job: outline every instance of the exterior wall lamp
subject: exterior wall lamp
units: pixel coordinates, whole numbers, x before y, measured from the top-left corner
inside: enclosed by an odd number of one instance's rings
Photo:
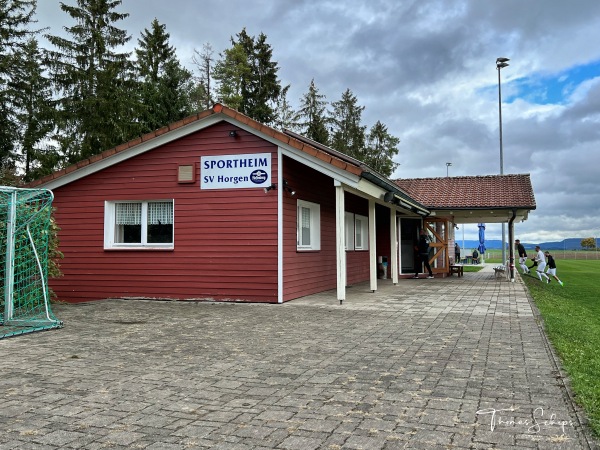
[[[269,186],[264,188],[264,192],[267,193],[271,190],[274,190],[278,187],[274,184],[272,184]]]
[[[296,192],[290,187],[289,186],[286,180],[283,180],[284,190],[285,191],[287,191],[291,196],[295,196]]]

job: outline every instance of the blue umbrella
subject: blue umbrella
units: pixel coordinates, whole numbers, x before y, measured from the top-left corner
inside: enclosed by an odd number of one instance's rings
[[[485,254],[486,248],[484,243],[485,241],[485,225],[484,223],[480,223],[478,224],[479,230],[479,240],[480,244],[479,245],[478,250],[482,255]]]

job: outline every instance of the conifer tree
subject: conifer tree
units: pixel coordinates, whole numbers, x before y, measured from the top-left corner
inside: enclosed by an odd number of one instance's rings
[[[299,114],[292,107],[287,97],[290,85],[288,85],[282,89],[281,93],[276,102],[274,126],[281,130],[288,130],[296,132],[300,131]]]
[[[16,114],[15,100],[12,96],[9,84],[18,78],[15,71],[19,68],[19,62],[23,56],[25,46],[30,37],[37,32],[29,29],[30,24],[34,22],[33,18],[37,5],[36,0],[0,0],[0,168],[4,173],[13,172],[18,158],[18,133],[19,129]]]
[[[221,54],[221,58],[215,65],[213,72],[213,78],[219,83],[217,89],[217,97],[219,101],[232,108],[242,112],[244,94],[248,90],[242,88],[250,76],[251,70],[248,61],[248,56],[240,43],[234,43],[232,47],[226,50]]]
[[[386,126],[378,120],[377,123],[371,128],[367,138],[367,143],[365,155],[363,162],[380,173],[387,177],[390,177],[399,164],[394,162],[393,159],[398,153],[398,146],[400,139],[389,134]]]
[[[329,135],[327,127],[327,103],[325,95],[321,94],[315,84],[314,79],[312,79],[307,93],[303,95],[298,113],[300,120],[300,130],[303,135],[311,139],[324,145],[329,145]]]
[[[45,69],[41,62],[43,57],[36,40],[31,38],[25,46],[23,55],[15,72],[15,77],[10,84],[16,108],[16,115],[19,126],[19,137],[20,161],[24,169],[25,180],[31,180],[51,172],[59,161],[54,148],[48,139],[53,128],[53,122],[55,112],[52,99],[52,83],[44,74]]]
[[[200,74],[197,78],[197,87],[192,91],[193,101],[198,107],[198,109],[209,109],[214,103],[212,80],[213,58],[214,52],[210,43],[204,43],[201,52],[195,49],[192,61],[197,68]]]
[[[331,141],[331,147],[347,155],[362,161],[366,160],[365,138],[366,126],[361,125],[361,116],[365,106],[359,106],[356,97],[348,88],[342,95],[340,100],[332,103],[332,108],[331,121],[333,130]]]
[[[48,61],[58,94],[57,139],[66,164],[75,162],[103,151],[129,139],[139,132],[135,119],[137,102],[132,66],[128,54],[116,51],[131,39],[124,30],[117,28],[116,23],[129,15],[117,12],[116,8],[121,5],[121,0],[76,0],[76,7],[60,3],[60,8],[76,22],[73,26],[65,28],[71,39],[52,35],[46,36],[55,49],[48,52]]]
[[[140,123],[142,132],[151,131],[181,119],[192,112],[190,95],[192,88],[192,74],[180,64],[176,56],[175,49],[169,43],[169,35],[166,31],[166,26],[154,19],[151,25],[151,30],[146,29],[142,32],[135,52],[137,56],[136,66],[140,79],[139,92],[141,104],[141,110]]]
[[[279,69],[276,62],[272,61],[272,48],[267,42],[267,37],[263,32],[257,38],[249,36],[245,28],[236,35],[236,39],[231,38],[232,47],[224,51],[213,72],[213,78],[219,82],[218,93],[220,101],[258,121],[267,124],[272,124],[276,117],[275,106],[281,92],[281,86],[277,74]]]

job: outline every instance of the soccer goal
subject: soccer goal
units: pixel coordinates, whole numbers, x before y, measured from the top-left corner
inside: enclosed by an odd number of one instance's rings
[[[0,339],[21,334],[62,327],[62,322],[56,319],[51,310],[47,281],[48,277],[48,249],[53,195],[51,191],[42,189],[22,189],[0,186],[0,256],[0,278],[3,283],[4,296],[0,302]]]

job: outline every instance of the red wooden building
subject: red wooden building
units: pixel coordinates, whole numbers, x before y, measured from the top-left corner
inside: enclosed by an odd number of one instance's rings
[[[400,274],[414,271],[414,257],[410,244],[403,251],[400,244],[415,239],[431,211],[396,184],[356,160],[293,133],[276,131],[218,103],[213,108],[97,155],[28,185],[53,190],[59,234],[63,276],[50,282],[59,299],[72,302],[111,298],[200,299],[281,303],[309,294],[336,289],[339,301],[345,300],[346,286],[367,280],[375,291],[383,263],[387,259],[389,276],[396,283]],[[437,263],[437,273],[446,271],[447,260]]]

